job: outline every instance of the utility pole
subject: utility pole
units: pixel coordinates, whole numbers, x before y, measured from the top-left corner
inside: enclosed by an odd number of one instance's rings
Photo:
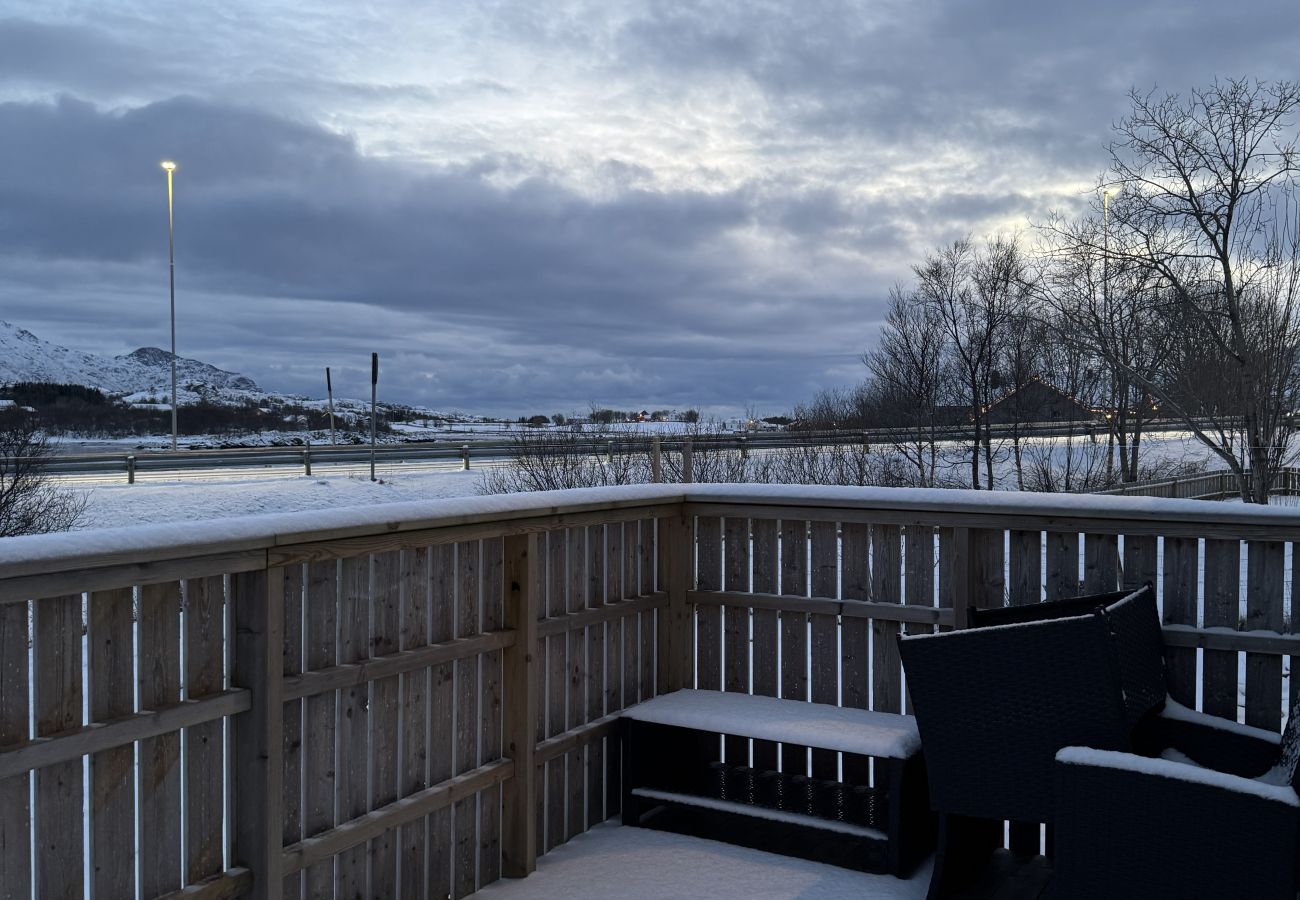
[[[371,374],[372,394],[371,439],[370,467],[371,481],[376,481],[375,468],[375,458],[377,415],[377,388],[378,366],[378,352],[372,352],[372,370]]]
[[[326,367],[325,372],[326,372],[328,407],[331,441],[331,446],[336,446],[334,411],[332,392],[332,383],[331,379],[330,368]]]

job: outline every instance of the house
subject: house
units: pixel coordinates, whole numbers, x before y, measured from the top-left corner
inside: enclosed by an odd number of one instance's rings
[[[1003,424],[1019,422],[1094,422],[1103,420],[1101,414],[1076,397],[1035,376],[1019,387],[1007,393],[989,405],[986,410],[987,421],[991,424]]]

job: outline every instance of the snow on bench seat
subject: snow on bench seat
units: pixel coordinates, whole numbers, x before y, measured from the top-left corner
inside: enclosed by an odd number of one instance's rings
[[[866,755],[881,758],[907,759],[921,749],[920,737],[914,717],[738,693],[687,689],[657,697],[625,710],[623,715],[634,720]]]

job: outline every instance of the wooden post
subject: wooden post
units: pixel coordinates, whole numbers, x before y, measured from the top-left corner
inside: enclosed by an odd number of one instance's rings
[[[311,451],[310,442],[308,441],[303,452],[303,459],[306,476],[311,476],[312,472],[311,467]]]
[[[234,718],[235,807],[232,811],[236,862],[252,870],[254,882],[248,897],[254,900],[281,900],[283,892],[282,853],[283,704],[282,699],[283,664],[284,576],[282,567],[231,575],[231,599],[234,609],[235,640],[232,686],[251,691],[252,708]]]
[[[669,663],[665,688],[670,691],[691,687],[694,656],[692,617],[687,595],[693,585],[693,547],[692,518],[684,513],[661,520],[667,525],[661,550],[665,557],[666,588],[669,594],[668,627],[660,639],[668,642],[666,654]]]
[[[947,574],[951,581],[950,587],[954,620],[954,628],[961,629],[968,627],[968,610],[975,592],[972,580],[974,569],[971,563],[971,530],[966,527],[958,527],[953,529],[952,551]]]
[[[693,441],[688,437],[683,443],[682,456],[682,483],[693,483]]]
[[[661,440],[658,436],[652,437],[651,452],[651,463],[652,479],[653,483],[662,483],[663,479],[662,466],[662,457]]]
[[[502,874],[507,877],[523,878],[535,870],[537,853],[537,783],[534,758],[540,671],[534,652],[538,642],[537,633],[538,599],[536,591],[540,561],[537,533],[506,536],[504,551],[505,626],[515,632],[515,642],[503,653],[504,731],[505,750],[514,762],[513,776],[504,784],[502,835]]]
[[[468,444],[464,444],[461,448],[461,456],[463,463],[463,470],[470,470],[470,448]]]

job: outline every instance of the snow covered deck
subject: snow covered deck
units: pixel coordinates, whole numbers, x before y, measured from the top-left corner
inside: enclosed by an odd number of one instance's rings
[[[526,879],[503,879],[473,894],[474,900],[623,900],[680,900],[684,898],[708,898],[712,900],[917,900],[925,898],[931,872],[927,863],[906,882],[887,875],[874,875],[675,834],[606,823],[578,837],[539,860],[538,870]]]

